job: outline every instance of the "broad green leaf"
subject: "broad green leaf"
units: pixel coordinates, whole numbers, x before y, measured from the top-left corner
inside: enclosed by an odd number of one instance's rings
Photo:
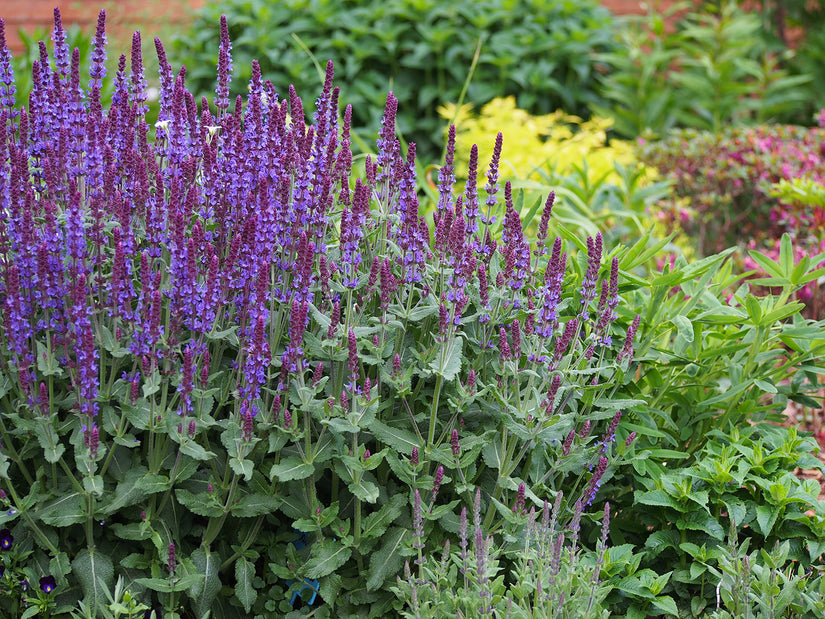
[[[207,492],[203,492],[196,494],[184,489],[180,488],[175,491],[175,495],[179,503],[195,514],[207,517],[218,517],[224,513],[223,506],[216,501],[213,495]]]
[[[205,449],[194,440],[186,440],[180,444],[180,452],[198,461],[208,461],[215,457],[214,453]]]
[[[253,581],[255,574],[254,564],[242,557],[235,562],[235,575],[236,579],[235,594],[238,599],[244,607],[246,613],[250,612],[252,606],[257,598],[257,592],[254,588]]]
[[[314,473],[314,468],[313,464],[304,462],[296,456],[289,456],[281,461],[281,463],[273,465],[269,474],[270,479],[276,477],[282,482],[305,479]]]
[[[403,429],[389,426],[376,419],[370,422],[367,428],[376,438],[401,454],[411,454],[413,447],[420,447],[418,439],[413,432]]]
[[[759,525],[761,534],[765,537],[768,537],[775,524],[780,512],[780,507],[773,505],[758,505],[756,508],[756,519]]]
[[[252,460],[245,459],[241,459],[233,457],[229,461],[230,466],[236,475],[243,475],[246,482],[251,480],[254,469],[254,464]]]
[[[47,462],[52,463],[57,463],[65,451],[65,447],[61,442],[53,427],[48,419],[39,419],[40,423],[35,426],[35,433],[44,455]]]
[[[310,556],[304,567],[306,577],[316,579],[333,573],[345,563],[350,557],[352,553],[352,549],[345,546],[339,542],[330,538],[325,539],[312,545]]]
[[[693,326],[689,318],[683,315],[677,315],[671,319],[671,321],[677,329],[680,336],[688,343],[692,343],[694,339],[694,335]]]
[[[113,565],[110,558],[96,549],[89,550],[84,548],[78,554],[72,563],[72,570],[79,581],[84,594],[85,603],[95,612],[98,608],[105,605],[107,599],[106,592],[111,591],[114,575]]]
[[[367,576],[367,590],[373,591],[381,588],[386,581],[396,575],[403,565],[403,558],[400,551],[403,547],[405,538],[410,530],[399,527],[392,527],[384,536],[384,541],[380,548],[371,555]]]
[[[275,511],[281,503],[280,498],[260,493],[254,493],[245,496],[236,504],[231,507],[231,515],[239,517],[252,517],[271,513]]]
[[[85,510],[86,508],[86,498],[84,494],[79,492],[71,492],[48,502],[38,509],[35,515],[45,523],[57,527],[66,527],[70,525],[85,522],[86,518]]]
[[[388,503],[384,504],[377,512],[374,512],[365,517],[362,526],[362,538],[365,539],[375,538],[383,535],[389,525],[399,517],[407,500],[402,494],[394,494]]]
[[[642,504],[655,506],[670,507],[679,510],[680,508],[679,504],[666,492],[660,489],[643,492],[635,491],[635,501]]]
[[[453,337],[448,341],[441,344],[442,349],[436,352],[436,357],[430,364],[430,368],[437,374],[447,381],[452,381],[460,371],[461,367],[462,359],[463,339],[459,337]]]
[[[379,492],[379,488],[375,483],[363,480],[356,482],[352,482],[348,484],[348,487],[353,494],[360,500],[370,503],[374,503],[378,500]]]
[[[658,609],[670,615],[677,616],[680,614],[678,608],[672,597],[666,595],[664,596],[657,596],[652,602]]]
[[[63,376],[63,371],[53,351],[50,353],[44,343],[38,341],[36,345],[37,349],[37,365],[39,373],[43,376],[55,376],[59,378]]]

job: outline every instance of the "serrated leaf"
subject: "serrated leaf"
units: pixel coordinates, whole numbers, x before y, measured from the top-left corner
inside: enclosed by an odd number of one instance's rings
[[[181,443],[180,448],[181,453],[199,461],[208,461],[215,457],[214,453],[206,449],[193,440],[188,440]]]
[[[384,542],[378,550],[371,555],[367,576],[367,590],[372,591],[381,588],[385,581],[398,573],[402,566],[403,560],[400,551],[403,547],[405,538],[408,533],[407,529],[399,527],[392,527],[384,537]]]
[[[44,343],[38,341],[36,345],[37,351],[37,365],[39,373],[43,376],[55,376],[59,378],[63,376],[63,371],[54,353],[48,351]]]
[[[53,464],[58,461],[65,451],[65,446],[60,441],[49,420],[47,419],[41,419],[39,423],[35,426],[35,433],[44,455],[46,461]]]
[[[389,426],[376,419],[371,421],[366,427],[377,439],[401,454],[411,454],[413,447],[420,447],[419,442],[415,434],[407,430],[402,429]]]
[[[233,456],[229,461],[230,466],[236,475],[242,475],[247,482],[251,480],[254,469],[254,464],[252,460],[235,458]]]
[[[756,508],[756,518],[759,525],[761,534],[765,537],[768,537],[779,515],[779,510],[776,506],[768,505],[758,505]]]
[[[677,502],[663,490],[659,489],[644,492],[636,491],[635,496],[636,502],[647,505],[655,506],[670,507],[678,510],[680,508]]]
[[[305,577],[317,579],[333,573],[345,563],[350,557],[352,553],[352,549],[344,546],[341,543],[330,538],[327,538],[312,545],[310,557],[305,566]]]
[[[85,510],[86,506],[86,499],[84,494],[79,492],[73,492],[52,500],[46,503],[36,512],[36,516],[45,523],[57,527],[66,527],[70,525],[85,522],[86,518]]]
[[[447,381],[452,381],[460,371],[462,361],[463,339],[457,337],[453,337],[447,342],[442,343],[442,350],[436,351],[436,357],[430,364],[430,368],[437,374]]]
[[[218,517],[224,513],[223,507],[215,502],[212,495],[206,492],[195,494],[187,490],[179,488],[175,492],[175,496],[179,503],[195,514],[206,517]]]
[[[103,607],[107,601],[106,593],[111,590],[114,576],[114,571],[111,559],[97,550],[82,549],[72,563],[72,569],[82,588],[86,605],[95,613],[98,607]]]
[[[376,538],[380,536],[384,533],[391,523],[395,521],[400,515],[407,500],[402,494],[395,494],[381,509],[368,515],[363,521],[362,532],[362,539]]]
[[[348,484],[348,487],[353,494],[360,500],[370,503],[374,503],[377,501],[379,494],[379,490],[376,484],[369,481],[361,480],[357,482],[352,482]]]
[[[678,608],[672,597],[664,595],[666,596],[659,596],[652,600],[653,605],[669,615],[678,616],[679,612]]]
[[[221,588],[221,584],[219,576],[219,557],[208,551],[199,548],[192,553],[191,559],[198,573],[203,576],[203,580],[191,586],[188,593],[193,602],[197,618],[204,617],[210,609]]]
[[[231,507],[231,515],[239,517],[252,517],[271,513],[275,511],[282,502],[280,498],[260,493],[255,493],[244,496],[237,504]]]
[[[253,604],[257,598],[257,592],[254,588],[253,583],[255,572],[253,564],[241,556],[235,563],[235,574],[236,578],[235,595],[244,607],[245,611],[249,613]]]
[[[276,477],[282,482],[305,479],[314,473],[314,468],[313,464],[307,463],[296,456],[291,456],[282,460],[281,463],[273,465],[269,474],[270,479]]]

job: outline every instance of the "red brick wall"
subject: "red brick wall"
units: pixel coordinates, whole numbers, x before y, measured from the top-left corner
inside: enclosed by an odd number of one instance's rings
[[[37,28],[51,30],[53,25],[53,11],[55,7],[60,7],[63,24],[67,28],[74,24],[79,24],[84,31],[92,35],[99,10],[105,8],[107,12],[107,31],[110,41],[121,39],[126,42],[134,30],[142,30],[147,35],[154,36],[159,28],[175,27],[188,21],[190,11],[204,5],[207,0],[0,0],[0,18],[4,19],[8,48],[17,56],[23,49],[18,33],[19,28],[30,34]]]

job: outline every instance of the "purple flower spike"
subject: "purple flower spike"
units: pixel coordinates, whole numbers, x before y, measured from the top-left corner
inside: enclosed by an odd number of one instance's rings
[[[12,56],[6,45],[5,32],[5,21],[0,18],[0,107],[7,107],[12,108],[15,104],[16,87],[12,62]]]
[[[451,434],[451,446],[452,452],[455,458],[458,458],[460,454],[460,450],[458,430],[454,428]]]
[[[170,574],[174,573],[176,569],[177,565],[176,556],[176,549],[174,543],[170,543],[168,547],[167,556],[167,568]]]
[[[221,112],[225,112],[229,106],[229,83],[231,80],[232,68],[231,51],[232,47],[229,35],[226,15],[221,15],[220,24],[220,41],[218,67],[218,84],[216,90],[217,97],[215,101],[216,106]]]
[[[431,492],[431,500],[434,504],[435,501],[443,481],[444,471],[443,465],[440,465],[436,471],[434,478],[432,491]]]
[[[617,363],[621,363],[625,361],[629,363],[633,362],[634,352],[634,340],[640,321],[640,316],[638,313],[635,317],[633,322],[628,329],[624,345],[617,357]]]
[[[444,164],[439,171],[439,201],[437,206],[438,212],[442,213],[452,208],[452,200],[453,188],[455,183],[454,164],[456,133],[456,129],[455,125],[451,125],[449,129],[445,160]]]
[[[521,482],[518,488],[516,501],[514,505],[512,510],[515,514],[519,515],[523,515],[525,512],[525,502],[526,488],[524,482]]]
[[[418,466],[419,462],[419,456],[418,447],[414,446],[412,450],[412,453],[410,459],[410,463],[414,466]]]

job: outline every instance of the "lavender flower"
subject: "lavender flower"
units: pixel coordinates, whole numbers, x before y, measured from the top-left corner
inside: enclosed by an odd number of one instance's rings
[[[460,454],[460,450],[458,430],[454,428],[451,434],[451,449],[454,457],[458,458]]]
[[[434,503],[435,501],[443,481],[444,471],[443,465],[439,465],[434,477],[433,485],[431,493],[431,502]]]
[[[588,266],[583,279],[580,291],[581,316],[583,320],[589,320],[589,315],[588,306],[595,297],[596,291],[596,285],[602,252],[602,237],[600,231],[596,236],[594,241],[593,237],[588,237],[587,241],[588,253],[587,260]]]
[[[622,349],[616,359],[617,363],[621,363],[625,361],[629,364],[633,361],[634,353],[634,349],[633,344],[640,321],[640,316],[638,313],[635,317],[633,322],[627,331],[626,338]]]
[[[231,51],[232,47],[229,36],[226,15],[221,15],[220,24],[220,41],[218,67],[218,84],[216,90],[215,106],[224,114],[229,106],[229,83],[231,79],[232,69]]]
[[[12,62],[12,56],[6,45],[5,30],[5,20],[0,19],[0,106],[4,106],[11,109],[15,104],[16,87]]]

